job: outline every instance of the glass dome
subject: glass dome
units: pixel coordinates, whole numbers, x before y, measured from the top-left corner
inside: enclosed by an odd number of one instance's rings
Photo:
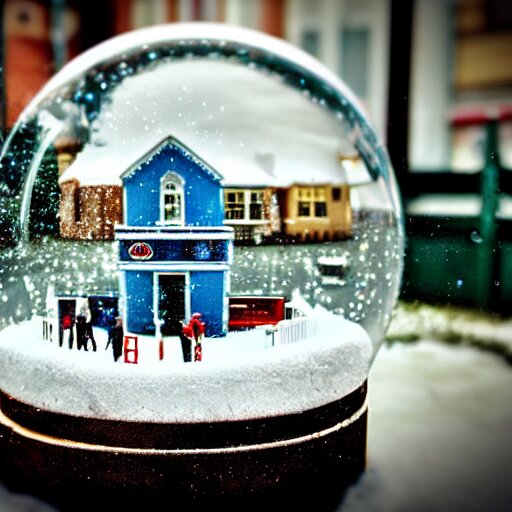
[[[73,364],[119,372],[113,360],[150,367],[150,373],[215,371],[227,372],[250,365],[287,365],[287,357],[298,357],[309,371],[316,371],[311,359],[320,351],[335,378],[321,380],[322,397],[315,396],[305,406],[328,400],[344,391],[336,383],[348,381],[352,389],[363,381],[384,337],[398,293],[402,271],[403,229],[398,193],[388,156],[351,91],[315,59],[287,43],[246,29],[201,23],[158,26],[119,36],[86,52],[64,67],[26,108],[3,147],[1,158],[0,347],[12,352],[26,342],[37,357],[73,358]],[[117,317],[121,319],[125,343],[117,357],[104,350]],[[200,344],[191,330],[192,354],[179,345],[195,313],[200,313]],[[93,339],[78,328],[82,312],[95,335]],[[293,400],[288,407],[297,410],[305,405]],[[81,338],[89,352],[76,350]],[[201,364],[181,365],[188,358]]]

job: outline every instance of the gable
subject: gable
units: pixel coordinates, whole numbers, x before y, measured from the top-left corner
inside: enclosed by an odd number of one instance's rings
[[[148,226],[168,222],[175,222],[186,225],[199,225],[203,226],[222,225],[223,213],[223,205],[221,195],[221,175],[183,145],[174,139],[168,138],[145,155],[121,176],[124,190],[124,220],[127,225],[136,226]],[[169,180],[177,184],[176,199],[171,198],[175,193],[164,192],[169,184]]]
[[[203,173],[204,177],[214,182],[220,182],[222,177],[218,172],[191,150],[183,144],[172,137],[166,137],[163,141],[143,156],[121,175],[122,182],[129,180],[139,175],[143,171],[149,167],[155,167],[159,161],[170,158],[171,162],[167,161],[168,169],[164,170],[162,164],[161,177],[167,172],[172,171],[179,175],[193,171]]]

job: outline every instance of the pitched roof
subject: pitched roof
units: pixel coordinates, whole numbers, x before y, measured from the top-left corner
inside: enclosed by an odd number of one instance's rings
[[[179,141],[172,137],[165,137],[162,141],[145,154],[129,168],[121,174],[120,178],[124,180],[131,177],[136,174],[141,167],[163,151],[168,148],[177,148],[182,155],[194,162],[194,164],[202,169],[215,181],[220,181],[223,177],[206,162]]]
[[[333,113],[296,89],[292,89],[279,78],[266,72],[226,60],[195,59],[176,61],[162,61],[144,72],[125,78],[103,105],[92,127],[91,138],[68,169],[62,175],[60,182],[75,178],[82,184],[121,184],[121,176],[168,136],[178,140],[206,162],[221,175],[223,186],[289,186],[295,183],[315,184],[345,182],[347,178],[341,169],[338,156],[341,151],[354,152],[349,136]],[[348,177],[349,181],[370,181],[368,173],[363,169]]]

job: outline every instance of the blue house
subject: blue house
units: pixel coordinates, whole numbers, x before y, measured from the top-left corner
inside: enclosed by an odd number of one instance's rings
[[[175,335],[181,328],[180,321],[187,321],[194,312],[200,312],[206,325],[206,336],[223,336],[227,333],[228,312],[229,274],[233,251],[233,229],[223,226],[224,212],[221,176],[189,149],[173,138],[167,138],[122,175],[123,186],[124,224],[116,227],[116,238],[119,244],[119,260],[121,303],[127,331],[136,334],[154,334],[160,327],[162,335]]]

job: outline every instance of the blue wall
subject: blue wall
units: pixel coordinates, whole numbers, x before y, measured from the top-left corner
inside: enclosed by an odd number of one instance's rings
[[[170,171],[176,173],[184,180],[185,216],[185,225],[194,226],[223,226],[223,200],[219,178],[210,170],[196,160],[178,145],[170,141],[166,145],[155,151],[154,155],[148,157],[148,161],[143,163],[123,177],[126,202],[124,206],[126,224],[130,226],[154,226],[156,222],[160,220],[160,179]]]
[[[123,176],[125,196],[125,223],[131,227],[153,227],[160,219],[161,178],[171,171],[179,176],[184,182],[185,226],[222,227],[224,218],[223,196],[220,181],[220,176],[179,143],[170,139],[160,146],[141,163]],[[190,314],[200,311],[206,324],[206,336],[222,336],[226,334],[227,318],[223,318],[225,293],[224,271],[201,271],[190,271]],[[143,271],[144,263],[140,262],[141,271],[131,270],[125,272],[127,330],[139,334],[155,334],[153,307],[153,271]],[[205,240],[163,240],[147,238],[146,242],[151,244],[154,252],[153,261],[161,261],[218,262],[228,262],[231,242],[224,240],[209,240],[209,232],[205,232]],[[120,261],[131,261],[128,250],[133,241],[122,240],[120,244]]]
[[[191,315],[195,312],[200,312],[206,325],[205,336],[224,336],[226,332],[223,320],[224,282],[224,271],[198,271],[200,272],[190,272]],[[153,272],[145,272],[128,271],[125,273],[126,279],[126,287],[127,327],[128,331],[137,334],[155,334],[153,307]],[[190,321],[187,317],[184,321]]]
[[[204,271],[202,272],[191,272],[191,314],[198,312],[202,314],[203,320],[206,324],[206,329],[205,336],[222,336],[226,334],[223,325],[224,278],[224,272],[218,271]]]
[[[125,283],[126,287],[127,328],[129,332],[140,334],[153,334],[155,330],[153,314],[153,273],[144,271],[138,272],[132,271],[125,272],[126,279]]]

